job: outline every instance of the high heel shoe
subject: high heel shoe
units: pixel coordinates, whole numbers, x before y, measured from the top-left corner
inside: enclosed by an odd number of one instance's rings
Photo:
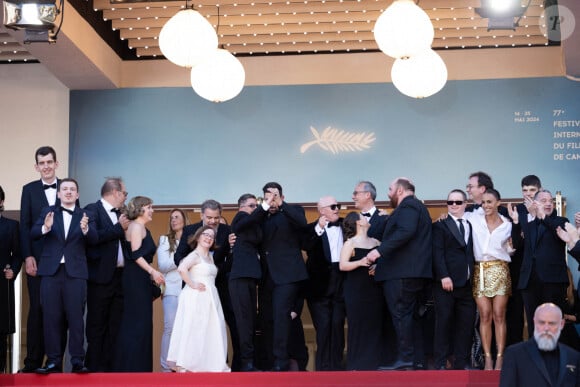
[[[491,353],[485,353],[485,361],[484,370],[493,370],[493,360],[491,356]]]
[[[495,370],[500,370],[502,369],[503,359],[503,354],[501,353],[497,353],[496,361],[495,366]]]

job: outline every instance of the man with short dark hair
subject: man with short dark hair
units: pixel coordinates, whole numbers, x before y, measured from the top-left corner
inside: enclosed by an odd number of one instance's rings
[[[580,386],[580,354],[571,348],[558,342],[560,335],[565,324],[561,309],[556,305],[548,302],[538,306],[533,316],[534,326],[533,336],[528,341],[513,345],[507,348],[504,354],[505,358],[500,377],[500,387],[523,387],[532,386],[536,387],[547,386]]]
[[[473,204],[467,206],[466,211],[470,212],[480,207],[482,201],[482,197],[488,188],[489,189],[494,188],[494,184],[490,175],[481,171],[470,174],[468,182],[466,186],[466,190]]]
[[[77,181],[69,178],[61,181],[59,186],[58,195],[60,207],[51,206],[44,209],[31,230],[31,237],[44,240],[41,260],[38,267],[38,275],[42,278],[40,292],[43,315],[45,346],[47,361],[45,366],[35,371],[40,374],[58,373],[62,372],[63,351],[62,344],[63,327],[68,326],[69,350],[71,357],[72,371],[78,373],[89,372],[84,365],[84,313],[88,272],[86,253],[86,245],[98,242],[98,236],[94,221],[89,218],[93,215],[75,205],[79,197]]]
[[[304,282],[308,277],[306,266],[302,256],[301,249],[304,229],[307,223],[304,210],[301,206],[288,204],[284,199],[281,185],[276,182],[270,182],[265,184],[263,188],[264,200],[256,210],[262,226],[263,236],[261,247],[261,260],[263,267],[263,285],[260,290],[260,296],[264,295],[269,297],[260,298],[260,310],[262,321],[272,320],[273,360],[272,371],[288,371],[290,366],[290,352],[289,343],[293,321],[292,312],[297,314],[295,318],[299,317],[297,312]],[[270,330],[266,325],[265,330]]]
[[[262,231],[258,217],[254,215],[257,204],[257,198],[252,194],[242,194],[238,200],[239,211],[232,221],[231,228],[236,237],[235,243],[232,249],[232,265],[229,278],[229,294],[238,332],[241,363],[240,371],[245,372],[259,371],[254,365],[254,335],[256,327],[257,309],[257,283],[262,274],[259,256],[259,248],[262,238]]]
[[[27,351],[23,367],[18,372],[31,373],[43,365],[44,354],[44,340],[42,310],[40,299],[40,286],[41,280],[37,273],[41,258],[43,240],[33,240],[30,234],[32,227],[40,215],[42,209],[50,205],[60,205],[57,196],[59,181],[56,176],[56,171],[59,165],[54,147],[42,146],[35,151],[35,170],[40,174],[40,179],[31,182],[23,186],[20,207],[20,229],[21,249],[25,267],[29,300],[29,307],[26,334],[26,345]]]
[[[86,330],[87,344],[86,365],[92,372],[110,372],[112,368],[112,357],[114,344],[119,328],[123,307],[122,277],[124,262],[121,241],[125,239],[125,232],[129,224],[128,216],[120,213],[128,194],[123,180],[118,177],[111,177],[106,179],[101,189],[101,199],[94,203],[88,205],[84,208],[94,214],[94,219],[99,239],[98,244],[88,247],[87,253],[89,277],[87,291],[87,313]]]

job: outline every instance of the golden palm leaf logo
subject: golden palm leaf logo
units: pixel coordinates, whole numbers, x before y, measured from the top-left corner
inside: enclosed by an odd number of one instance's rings
[[[355,133],[328,127],[320,133],[315,128],[311,126],[310,129],[315,139],[302,145],[300,149],[301,153],[305,153],[310,147],[316,144],[321,148],[334,154],[341,152],[348,152],[361,151],[370,148],[370,144],[376,140],[375,136],[373,132],[367,134],[366,132]]]

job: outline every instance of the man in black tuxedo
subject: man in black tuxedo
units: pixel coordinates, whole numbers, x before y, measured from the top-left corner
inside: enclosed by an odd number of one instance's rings
[[[263,236],[261,247],[261,260],[263,267],[263,279],[260,294],[260,317],[267,336],[271,326],[273,341],[272,348],[265,348],[266,352],[272,350],[273,354],[273,371],[288,371],[290,363],[289,344],[291,333],[292,321],[291,312],[296,311],[301,291],[308,274],[301,250],[304,229],[307,224],[304,210],[301,206],[288,204],[284,199],[281,185],[276,182],[269,182],[263,186],[264,200],[256,210],[256,214],[259,218],[262,226]]]
[[[6,360],[8,341],[8,336],[15,332],[15,320],[14,316],[15,308],[14,282],[20,270],[22,263],[22,258],[20,250],[19,230],[19,225],[17,221],[3,217],[5,194],[0,185],[0,267],[2,271],[0,274],[0,317],[0,349],[0,373],[11,373],[12,370],[6,370]]]
[[[568,284],[567,265],[565,257],[565,243],[558,237],[557,232],[558,227],[563,228],[568,221],[566,218],[557,216],[554,207],[552,194],[546,190],[541,190],[535,195],[534,202],[528,208],[534,220],[527,223],[526,219],[520,220],[517,211],[510,211],[513,220],[512,235],[514,246],[523,245],[523,258],[518,285],[521,290],[528,322],[533,321],[533,315],[537,306],[546,302],[551,302],[563,309],[566,302],[566,291]],[[533,324],[528,323],[528,331],[530,336],[534,333]]]
[[[239,211],[235,216],[231,225],[231,230],[236,236],[235,243],[232,249],[232,264],[229,279],[229,294],[238,332],[241,363],[240,371],[245,372],[259,371],[254,365],[254,335],[256,327],[257,309],[257,283],[262,275],[258,249],[262,239],[262,230],[258,218],[254,215],[257,204],[256,197],[252,194],[242,194],[238,200]]]
[[[512,294],[508,301],[506,312],[506,323],[507,327],[506,342],[506,347],[523,340],[524,317],[524,305],[521,291],[518,287],[520,272],[523,259],[523,242],[520,246],[513,245],[515,251],[511,257],[511,261],[509,266],[512,285]],[[527,175],[522,178],[521,183],[521,187],[523,199],[523,203],[517,204],[516,208],[520,221],[527,223],[531,218],[527,208],[532,204],[534,196],[541,188],[541,181],[536,175]]]
[[[505,352],[505,358],[500,377],[500,387],[529,386],[580,386],[580,354],[573,349],[563,344],[557,343],[565,323],[561,310],[557,305],[550,303],[545,303],[537,307],[534,314],[534,330],[533,337],[526,341],[508,347]]]
[[[435,277],[435,282],[433,288],[435,307],[435,334],[434,343],[435,359],[435,369],[445,369],[447,357],[451,354],[450,350],[453,349],[453,369],[464,369],[468,367],[473,334],[476,308],[472,293],[472,279],[474,267],[473,242],[470,223],[463,219],[467,202],[467,196],[462,190],[456,189],[450,192],[447,199],[448,216],[443,220],[433,223],[433,262]]]
[[[126,186],[120,177],[107,178],[101,189],[101,199],[94,203],[88,205],[84,208],[94,215],[94,219],[99,239],[98,244],[88,247],[87,253],[89,278],[87,292],[87,311],[86,334],[88,344],[85,364],[92,372],[107,372],[112,370],[112,354],[121,318],[123,306],[122,277],[124,263],[121,242],[124,238],[125,231],[129,225],[129,221],[125,214],[120,214],[120,210],[124,205],[127,195]]]
[[[339,217],[340,206],[333,196],[325,196],[319,199],[317,207],[320,215],[319,219],[307,226],[305,248],[309,257],[306,263],[309,277],[306,294],[308,305],[316,333],[316,371],[334,371],[343,369],[343,358],[345,345],[344,328],[346,312],[344,303],[343,286],[344,273],[339,270],[340,254],[344,240],[341,227],[343,219]]]
[[[391,314],[397,337],[398,349],[398,359],[393,364],[380,369],[409,369],[414,367],[414,359],[424,359],[423,354],[415,354],[414,333],[414,323],[413,316],[417,309],[419,298],[423,296],[427,280],[432,279],[432,225],[429,212],[422,202],[415,197],[415,186],[408,178],[400,177],[391,182],[388,195],[394,210],[387,220],[381,244],[367,254],[369,261],[376,262],[375,280],[382,283],[383,291],[387,305]]]
[[[216,248],[213,252],[213,256],[214,262],[218,269],[218,273],[215,282],[216,287],[218,291],[225,319],[229,328],[233,350],[233,357],[231,367],[232,371],[239,371],[241,368],[241,363],[238,332],[233,311],[228,288],[228,281],[232,263],[231,256],[231,246],[234,241],[230,226],[220,223],[222,208],[220,203],[212,199],[208,199],[201,204],[201,221],[197,223],[184,227],[180,241],[174,255],[175,264],[179,267],[179,262],[189,254],[192,250],[187,240],[202,226],[210,226],[216,232],[215,244]]]
[[[45,353],[44,348],[43,319],[40,298],[40,287],[41,279],[36,275],[41,256],[43,240],[32,240],[30,233],[32,227],[39,217],[43,208],[54,205],[59,206],[59,201],[57,197],[57,189],[59,181],[56,177],[56,171],[58,164],[55,150],[49,146],[44,146],[37,149],[35,153],[35,169],[40,175],[40,179],[31,182],[23,186],[20,209],[20,232],[22,256],[24,260],[29,298],[29,308],[27,324],[27,333],[26,342],[27,352],[24,362],[24,367],[18,372],[30,373],[42,366]]]
[[[75,205],[79,196],[77,182],[73,179],[63,179],[59,186],[58,195],[61,207],[52,206],[45,208],[31,230],[31,237],[44,240],[42,255],[38,268],[38,275],[42,277],[40,293],[43,311],[45,344],[47,362],[45,366],[36,370],[37,373],[44,374],[62,372],[62,335],[63,327],[69,327],[69,350],[71,357],[72,371],[79,373],[89,372],[84,365],[84,312],[88,274],[86,251],[86,245],[96,243],[98,236],[94,221],[89,219],[88,213]]]

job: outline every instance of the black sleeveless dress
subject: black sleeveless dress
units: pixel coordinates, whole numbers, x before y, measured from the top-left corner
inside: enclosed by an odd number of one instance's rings
[[[125,265],[123,271],[123,295],[124,299],[121,323],[116,343],[116,355],[113,369],[118,372],[153,372],[152,355],[153,315],[151,276],[136,263],[137,258],[142,257],[149,263],[153,262],[153,257],[156,251],[156,245],[148,229],[141,246],[137,251],[131,252],[130,242],[123,241],[124,247]]]
[[[347,338],[347,370],[376,370],[381,364],[384,352],[383,327],[383,301],[382,288],[368,273],[368,267],[360,267],[354,270],[346,272],[344,284],[344,295],[348,325]],[[349,260],[353,262],[364,258],[371,249],[354,248],[355,255]]]

